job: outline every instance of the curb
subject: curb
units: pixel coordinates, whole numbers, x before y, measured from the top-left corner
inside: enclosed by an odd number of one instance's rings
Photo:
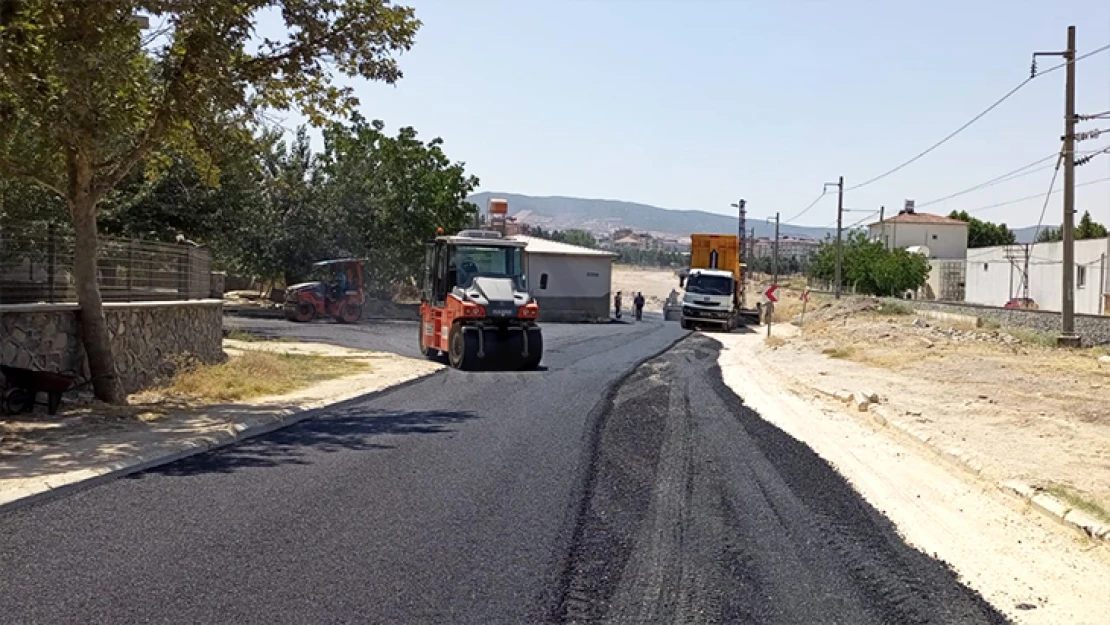
[[[47,476],[42,479],[44,489],[0,502],[0,514],[42,503],[127,476],[245,441],[315,418],[321,413],[379,397],[407,387],[443,373],[446,368],[413,377],[398,384],[331,403],[301,407],[286,408],[279,412],[227,424],[223,429],[142,451],[135,456],[76,472],[74,479]]]
[[[1017,480],[1005,480],[994,485],[1006,494],[1016,497],[1040,513],[1070,529],[1078,531],[1087,537],[1106,546],[1110,546],[1110,524],[1104,523],[1081,510],[1075,509],[1065,502],[1038,488]],[[927,432],[892,416],[889,408],[879,404],[871,404],[866,412],[876,426],[894,430],[897,434],[906,437],[956,468],[967,472],[977,477],[982,477],[983,464],[971,454],[958,448],[941,449]],[[841,405],[851,406],[851,393],[843,390],[831,391],[794,379],[799,383],[821,396],[832,400]]]
[[[998,488],[1003,492],[1017,498],[1051,519],[1080,532],[1089,538],[1101,541],[1110,546],[1110,524],[1104,523],[1084,512],[1073,508],[1068,504],[1060,499],[1038,488],[1018,480],[1009,480],[998,483]]]

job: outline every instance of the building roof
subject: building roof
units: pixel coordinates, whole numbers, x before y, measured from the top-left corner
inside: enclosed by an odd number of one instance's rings
[[[914,212],[916,213],[902,213],[886,219],[870,224],[871,225],[878,225],[884,223],[891,223],[895,224],[902,223],[945,225],[967,225],[967,222],[939,215]]]
[[[524,235],[518,235],[510,238],[526,243],[525,251],[530,253],[541,254],[575,256],[587,256],[612,258],[618,255],[611,252],[583,247]]]
[[[619,244],[638,244],[642,241],[633,235],[631,235],[616,240],[614,243]]]

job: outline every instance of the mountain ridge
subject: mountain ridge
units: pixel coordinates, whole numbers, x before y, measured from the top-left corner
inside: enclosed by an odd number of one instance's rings
[[[630,228],[637,232],[647,232],[656,236],[685,237],[693,233],[732,234],[738,231],[738,217],[696,209],[663,208],[647,204],[610,199],[572,197],[555,195],[538,196],[496,191],[483,191],[469,196],[467,200],[477,205],[484,215],[489,198],[495,197],[509,200],[509,214],[527,223],[549,229],[585,229],[596,233],[609,232],[621,228]],[[821,240],[828,236],[835,236],[835,229],[782,223],[780,227],[780,235]],[[774,237],[774,223],[764,218],[754,219],[749,215],[746,227],[755,229],[755,237]],[[1032,242],[1036,226],[1012,228],[1019,243]]]

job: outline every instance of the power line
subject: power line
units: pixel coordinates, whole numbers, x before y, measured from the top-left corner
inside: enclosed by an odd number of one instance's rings
[[[972,214],[999,207],[1006,206],[1033,199],[1043,198],[1043,194],[1036,194],[980,207],[966,211],[970,214]],[[1075,185],[1075,188],[1079,188],[1110,181],[1110,177],[1105,177],[1086,182],[1086,183]],[[1056,194],[1061,192],[1061,190],[1055,190],[1050,194]]]
[[[946,201],[981,189],[1036,173],[1054,167],[1050,165],[1028,171],[1024,171],[1051,159],[1058,157],[1058,153],[1054,153],[1007,173],[964,190],[933,200],[917,204],[919,208],[925,207]]]
[[[1062,150],[1055,166],[1053,175],[1050,181],[1049,189],[1045,195],[1041,213],[1036,227],[1034,231],[1033,243],[1028,249],[1027,254],[1031,253],[1032,245],[1035,245],[1037,240],[1050,199],[1053,192],[1054,185],[1058,175],[1060,166],[1064,158],[1064,154]],[[1069,158],[1072,156],[1069,154]]]
[[[821,194],[803,210],[792,218],[784,220],[783,223],[788,224],[798,219],[805,214],[811,209],[826,195],[826,191],[823,190]]]
[[[1031,82],[1038,78],[1067,66],[1069,62],[1064,62],[1041,72],[1032,74],[984,110],[943,138],[908,160],[881,174],[845,190],[855,190],[871,184],[897,172],[927,155],[943,145],[975,123],[988,114]],[[1073,63],[1110,49],[1110,44],[1107,45],[1075,58]]]

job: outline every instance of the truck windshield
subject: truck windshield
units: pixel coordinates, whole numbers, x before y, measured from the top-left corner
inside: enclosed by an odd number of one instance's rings
[[[468,288],[476,277],[511,278],[519,290],[523,282],[523,249],[518,247],[482,246],[457,246],[452,254],[451,263],[457,270],[457,285],[463,288]]]
[[[693,274],[687,280],[686,288],[687,292],[705,295],[730,295],[732,292],[733,279],[723,276]]]

